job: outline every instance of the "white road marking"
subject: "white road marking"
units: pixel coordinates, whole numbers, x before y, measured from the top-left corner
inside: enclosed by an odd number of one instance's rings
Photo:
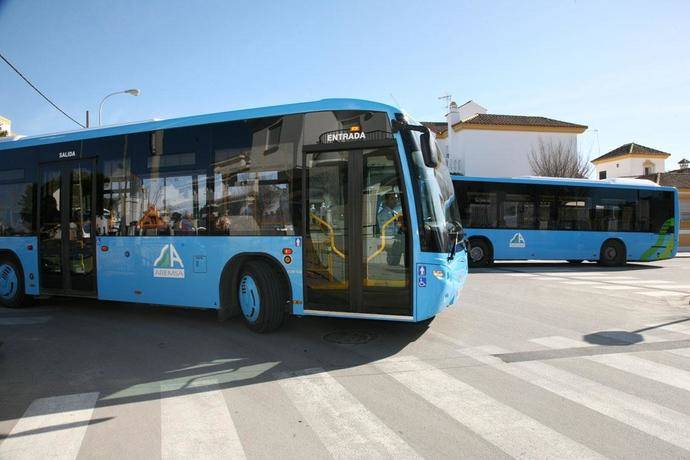
[[[668,352],[676,355],[690,358],[690,348],[684,348],[682,349],[668,350]]]
[[[506,351],[497,347],[464,348],[458,351],[494,368],[607,416],[686,450],[690,450],[690,416],[674,410],[612,388],[541,362],[533,361],[506,363],[490,354],[506,353]]]
[[[581,285],[583,286],[588,285],[590,286],[601,285],[603,284],[598,282],[592,281],[565,281],[561,283],[563,284],[574,285]]]
[[[626,290],[639,289],[637,288],[632,286],[612,285],[602,285],[598,286],[593,286],[598,289],[611,290]]]
[[[639,291],[634,293],[648,296],[653,297],[682,297],[688,295],[680,292],[668,291],[659,290],[657,291]]]
[[[658,363],[629,354],[617,353],[612,354],[587,356],[581,357],[587,360],[599,363],[623,371],[668,385],[685,390],[690,391],[690,372],[670,366]],[[564,337],[545,337],[543,338],[531,340],[533,342],[554,349],[570,348],[574,347],[589,346],[589,344]]]
[[[246,457],[233,420],[222,392],[215,385],[204,385],[204,391],[185,394],[176,387],[161,385],[161,396],[161,455],[163,459],[213,458],[222,459],[241,459]],[[173,392],[167,395],[164,392]],[[208,378],[205,383],[209,383]]]
[[[685,334],[690,334],[690,321],[685,322],[670,324],[659,327],[659,329]]]
[[[669,284],[673,284],[674,282],[673,281],[665,280],[639,280],[637,284],[646,285]]]
[[[0,326],[7,326],[26,325],[41,324],[46,323],[53,318],[50,316],[26,316],[24,317],[0,317]]]
[[[498,401],[469,385],[452,377],[443,371],[427,364],[415,357],[407,356],[396,359],[381,361],[377,366],[406,387],[480,436],[514,458],[603,458],[599,454],[512,408]]]
[[[580,275],[572,277],[577,278],[592,279],[609,281],[613,282],[616,281],[624,282],[637,281],[637,279],[633,277],[621,276],[599,276],[595,277],[583,276],[578,276]]]
[[[529,279],[541,281],[554,281],[565,280],[565,278],[553,276],[534,276]]]
[[[0,458],[7,459],[35,459],[42,458],[65,459],[76,459],[93,413],[94,407],[98,399],[99,393],[95,392],[43,398],[33,401],[7,437],[0,445]]]
[[[528,273],[509,273],[506,275],[516,277],[531,277],[535,275]]]
[[[333,457],[337,459],[393,457],[391,458],[421,458],[408,444],[371,412],[334,378],[322,369],[310,369],[306,373],[291,376],[280,381],[281,386]]]

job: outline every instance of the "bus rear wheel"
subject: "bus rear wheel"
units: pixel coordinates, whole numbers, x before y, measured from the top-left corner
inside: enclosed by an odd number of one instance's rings
[[[485,267],[490,265],[493,261],[490,245],[483,239],[470,239],[469,264],[472,267]]]
[[[602,245],[600,255],[599,264],[606,266],[623,266],[626,262],[626,248],[619,240],[607,240]]]
[[[0,258],[0,305],[10,308],[20,308],[28,306],[30,298],[25,293],[22,272],[20,266],[10,258]]]
[[[253,331],[263,333],[274,331],[282,325],[285,315],[285,301],[286,297],[281,283],[276,283],[277,276],[281,276],[269,263],[259,260],[246,262],[240,273],[237,294],[238,303],[245,323]]]

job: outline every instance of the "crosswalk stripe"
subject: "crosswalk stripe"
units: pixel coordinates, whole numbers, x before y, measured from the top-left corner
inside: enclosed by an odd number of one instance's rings
[[[688,295],[680,292],[659,290],[657,291],[636,291],[635,294],[639,294],[652,297],[682,297]],[[664,286],[667,287],[669,286]]]
[[[195,387],[180,391],[177,386],[173,387],[161,386],[161,455],[163,459],[186,459],[199,457],[225,459],[245,459],[245,454],[224,396],[211,379],[205,379],[203,392],[184,394]]]
[[[614,285],[600,285],[596,286],[593,286],[598,289],[611,290],[624,290],[639,289],[637,288],[632,286]]]
[[[486,347],[459,349],[460,352],[494,368],[607,416],[686,450],[690,450],[690,416],[604,385],[550,365],[536,361],[529,361],[513,363],[505,363],[498,358],[490,355],[506,352],[498,347]]]
[[[565,281],[561,284],[573,285],[588,286],[586,285],[592,286],[599,285],[603,285],[599,282],[595,281]]]
[[[553,458],[602,458],[599,454],[512,408],[498,401],[469,385],[452,377],[443,371],[428,365],[416,357],[408,356],[397,359],[381,361],[376,365],[390,376],[421,397],[512,457]]]
[[[676,354],[676,355],[690,358],[690,348],[685,348],[681,349],[669,350],[670,353]]]
[[[93,413],[94,407],[98,399],[99,392],[86,393],[43,398],[33,401],[5,440],[0,443],[0,458],[13,459],[35,459],[39,458],[76,459]]]
[[[663,330],[670,331],[683,334],[690,334],[690,322],[684,322],[682,323],[678,323],[665,325],[658,328]]]
[[[584,359],[602,364],[617,369],[671,386],[685,390],[690,391],[690,372],[663,364],[658,363],[636,356],[628,354],[617,353],[607,355],[585,356]],[[566,348],[588,346],[588,344],[575,340],[564,337],[543,337],[545,338],[534,339],[530,341],[551,348]]]
[[[402,439],[359,401],[331,375],[319,368],[307,370],[302,373],[288,375],[279,382],[287,395],[312,428],[334,458],[339,459],[382,457],[405,458],[421,458],[418,454]]]

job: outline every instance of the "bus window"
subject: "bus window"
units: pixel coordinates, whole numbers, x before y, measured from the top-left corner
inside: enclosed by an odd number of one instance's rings
[[[293,235],[301,206],[299,200],[301,190],[300,179],[296,169],[303,116],[296,115],[283,117],[274,117],[218,124],[212,127],[212,201],[210,207],[210,222],[212,235]]]
[[[33,215],[34,185],[25,179],[25,169],[13,169],[9,170],[0,171],[0,196],[3,198],[0,201],[0,236],[26,235],[31,233],[33,228]]]

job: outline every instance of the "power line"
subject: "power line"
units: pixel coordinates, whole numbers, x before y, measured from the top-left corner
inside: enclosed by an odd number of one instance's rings
[[[69,115],[59,107],[53,102],[33,84],[6,58],[0,53],[0,58],[12,68],[24,81],[38,93],[50,104],[56,109],[72,121],[84,129],[86,127]]]

